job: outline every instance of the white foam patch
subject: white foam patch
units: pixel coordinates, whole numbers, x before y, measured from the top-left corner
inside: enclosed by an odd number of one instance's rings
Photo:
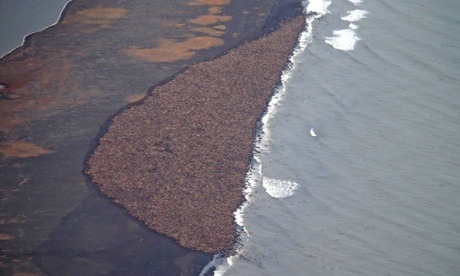
[[[292,181],[274,179],[266,177],[263,177],[263,186],[268,194],[271,196],[275,198],[285,198],[293,195],[295,190],[298,186],[299,185],[295,182],[290,182]]]
[[[222,255],[218,254],[216,254],[215,256],[214,254],[213,260],[206,265],[203,269],[199,275],[200,276],[210,275],[209,274],[209,272],[213,269],[224,263],[225,259]],[[217,270],[215,270],[214,275],[219,276],[223,275],[225,272],[226,271],[221,272],[221,273]]]
[[[342,20],[351,22],[355,22],[360,20],[364,18],[365,18],[368,13],[367,11],[363,10],[362,10],[356,9],[358,10],[348,11],[347,10],[348,15],[340,18],[342,19]]]
[[[356,5],[360,4],[364,1],[360,0],[350,0],[348,1]]]
[[[322,15],[329,13],[328,8],[331,3],[331,1],[319,0],[309,0],[308,3],[306,10],[307,10],[307,14],[308,13],[314,12]],[[307,1],[303,1],[303,3],[304,7]]]
[[[335,48],[336,49],[346,51],[350,51],[354,49],[356,42],[361,39],[358,37],[353,29],[345,29],[343,30],[337,30],[333,31],[333,37],[327,37],[325,38],[325,42],[329,44]]]
[[[358,29],[358,26],[352,23],[351,24],[350,22],[349,27],[351,30],[355,30]]]

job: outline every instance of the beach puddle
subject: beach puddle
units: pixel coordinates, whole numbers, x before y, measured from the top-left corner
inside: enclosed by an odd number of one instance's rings
[[[230,16],[209,15],[208,15],[205,15],[192,19],[191,18],[188,22],[195,24],[202,25],[209,25],[224,22],[228,22],[230,21],[232,17]]]
[[[183,22],[177,21],[165,21],[161,23],[163,27],[181,29],[194,33],[193,36],[183,40],[168,38],[162,38],[157,41],[158,46],[149,48],[134,46],[122,49],[122,52],[129,56],[139,58],[148,62],[175,62],[188,59],[194,57],[198,51],[224,45],[224,40],[217,38],[225,35],[227,27],[223,24],[231,21],[232,16],[222,14],[223,8],[228,5],[231,1],[209,1],[199,0],[186,3],[188,6],[195,7],[210,6],[207,10],[207,14],[199,15],[194,18],[189,19]]]
[[[0,153],[8,157],[16,157],[21,158],[36,157],[45,154],[49,154],[53,151],[38,146],[32,143],[20,141],[16,141],[14,142],[9,142],[4,144],[0,144]]]
[[[133,93],[135,94],[131,94],[125,97],[125,101],[129,103],[131,103],[139,101],[145,97],[146,95],[146,93]]]
[[[220,14],[222,11],[223,7],[216,6],[212,6],[214,7],[210,7],[208,10],[208,13],[214,15]]]
[[[77,13],[70,15],[68,15],[63,22],[67,24],[72,23],[79,24],[96,25],[101,28],[108,28],[117,21],[123,18],[128,14],[128,10],[123,8],[105,7],[97,7],[95,8],[87,9],[75,12]]]
[[[2,119],[0,122],[0,127],[6,132],[19,125],[49,116],[59,107],[77,105],[83,97],[75,97],[80,91],[76,86],[75,79],[69,78],[73,71],[74,65],[72,61],[68,59],[69,52],[64,50],[60,51],[52,50],[46,47],[39,47],[34,45],[29,47],[20,53],[10,56],[10,61],[5,65],[0,66],[0,78],[1,82],[7,85],[4,92],[10,95],[9,100],[0,101],[0,115]]]
[[[187,5],[192,6],[224,6],[229,5],[231,1],[229,0],[192,0],[194,1],[190,1]]]
[[[15,239],[14,236],[8,234],[0,233],[0,241],[10,241]]]
[[[181,42],[170,39],[164,39],[160,41],[158,46],[154,48],[139,48],[135,47],[123,49],[123,52],[128,55],[134,57],[150,62],[175,62],[175,61],[188,59],[194,56],[197,50],[201,50],[224,45],[224,41],[221,39],[209,36],[199,36],[197,37],[193,37]]]
[[[221,36],[225,34],[225,32],[224,31],[216,30],[215,28],[205,27],[198,27],[196,28],[195,28],[190,29],[194,32],[202,33],[211,36]]]

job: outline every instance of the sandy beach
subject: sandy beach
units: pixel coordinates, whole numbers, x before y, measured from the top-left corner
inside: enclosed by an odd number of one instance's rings
[[[0,94],[1,138],[0,151],[2,155],[1,174],[2,211],[0,236],[1,252],[0,269],[1,273],[76,274],[112,273],[124,267],[140,274],[153,271],[159,273],[195,275],[213,256],[181,247],[173,240],[148,229],[124,210],[100,193],[95,184],[82,174],[85,160],[94,149],[115,114],[124,114],[127,104],[141,100],[147,94],[155,94],[153,87],[167,87],[166,82],[193,63],[192,70],[200,70],[200,62],[213,60],[246,41],[252,41],[290,15],[294,15],[293,3],[274,6],[275,1],[162,1],[153,2],[141,1],[94,1],[76,0],[68,4],[58,24],[39,33],[29,36],[24,45],[0,60]],[[270,88],[259,102],[258,109],[245,124],[245,146],[242,155],[234,155],[238,160],[224,170],[237,170],[239,174],[231,177],[241,182],[235,186],[240,191],[251,147],[254,124],[270,93]],[[234,233],[224,230],[224,241],[220,246],[184,245],[209,252],[220,251],[234,242]],[[236,192],[231,197],[235,200],[226,210],[234,209],[242,196]],[[232,228],[230,214],[227,210],[224,229]],[[269,89],[278,79],[274,74],[269,82],[263,83]],[[197,123],[191,130],[197,133],[206,128]],[[164,143],[155,146],[167,153],[168,145]],[[167,258],[159,258],[160,252],[169,252]],[[121,258],[110,261],[111,254],[118,254]],[[284,62],[277,65],[277,71],[282,70]],[[240,123],[238,116],[234,122],[235,126]],[[138,243],[151,246],[132,246]],[[247,95],[251,101],[257,97]],[[151,226],[162,222],[152,221]],[[220,117],[215,122],[224,122]]]

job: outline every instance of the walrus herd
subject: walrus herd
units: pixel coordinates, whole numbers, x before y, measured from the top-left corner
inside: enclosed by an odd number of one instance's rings
[[[213,253],[231,250],[237,239],[234,212],[242,202],[245,179],[252,153],[257,122],[263,114],[291,54],[305,25],[304,16],[298,16],[281,24],[276,30],[258,39],[244,44],[231,50],[217,59],[192,65],[178,74],[170,81],[154,88],[150,95],[140,102],[134,104],[113,118],[106,132],[100,139],[97,147],[87,161],[87,173],[100,188],[103,193],[125,208],[133,216],[144,222],[150,228],[175,239],[182,245],[192,249]]]

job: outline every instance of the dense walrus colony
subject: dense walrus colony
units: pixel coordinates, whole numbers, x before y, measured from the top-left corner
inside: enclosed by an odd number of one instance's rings
[[[234,212],[241,203],[246,174],[252,152],[256,122],[262,115],[292,51],[304,26],[303,15],[285,23],[271,34],[243,45],[214,60],[192,65],[167,83],[156,87],[144,101],[134,105],[112,119],[111,123],[88,162],[87,172],[98,185],[103,193],[125,207],[130,214],[144,222],[149,227],[175,239],[183,246],[207,252],[220,252],[231,249],[236,239]]]

